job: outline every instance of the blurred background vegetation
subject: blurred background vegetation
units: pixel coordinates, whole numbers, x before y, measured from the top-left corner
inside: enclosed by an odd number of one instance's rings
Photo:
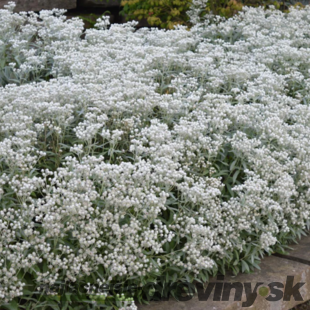
[[[188,25],[189,18],[186,13],[191,5],[191,0],[122,0],[121,3],[122,9],[121,14],[125,16],[127,20],[146,20],[150,26],[156,26],[162,28],[173,29],[174,26],[179,24],[184,25]],[[299,6],[303,6],[310,3],[307,1],[285,1],[263,0],[209,0],[206,7],[205,12],[206,14],[211,12],[214,14],[227,18],[231,17],[240,11],[241,11],[243,6],[251,6],[255,7],[262,6],[267,8],[268,6],[273,5],[277,8],[283,11],[287,11],[290,5]]]

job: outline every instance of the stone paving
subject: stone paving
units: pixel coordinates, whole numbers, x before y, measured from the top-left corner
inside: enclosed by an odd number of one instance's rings
[[[76,8],[77,2],[77,0],[13,0],[16,4],[15,12],[26,11],[39,11],[44,9],[47,10],[54,9],[52,8],[71,9]],[[3,8],[10,0],[0,0],[0,8]]]
[[[241,282],[244,286],[241,301],[234,301],[235,289],[231,290],[229,301],[213,301],[215,288],[206,302],[199,300],[196,294],[191,300],[179,302],[170,297],[169,301],[152,302],[148,305],[139,305],[138,310],[237,310],[241,309],[262,310],[288,310],[293,308],[297,305],[301,304],[310,299],[310,236],[302,238],[298,245],[290,246],[294,249],[289,251],[289,255],[274,255],[264,258],[260,265],[261,270],[257,270],[250,274],[239,274],[238,276],[226,275],[223,282],[211,278],[209,282],[224,283],[232,282],[230,283]],[[245,287],[251,285],[252,292],[257,283],[264,283],[257,287],[257,295],[253,304],[249,307],[242,307],[242,303],[248,300],[245,291]],[[270,293],[270,289],[268,286],[273,282],[277,282],[275,289],[280,289],[280,297],[284,295],[284,297],[277,301],[269,301],[265,299],[276,296]],[[297,283],[301,286],[299,290],[302,300],[295,301],[294,294],[289,294],[295,292],[293,288]],[[262,287],[266,288],[260,290]],[[288,289],[292,287],[291,291]]]
[[[116,7],[120,6],[121,0],[100,0],[78,0],[77,5],[77,6],[81,8],[86,7],[88,8],[91,7],[99,8]]]
[[[49,10],[55,8],[66,9],[70,9],[81,8],[79,9],[88,8],[104,8],[119,7],[122,0],[13,0],[16,4],[15,12],[26,11],[32,11]],[[10,0],[0,0],[0,8],[3,8]]]

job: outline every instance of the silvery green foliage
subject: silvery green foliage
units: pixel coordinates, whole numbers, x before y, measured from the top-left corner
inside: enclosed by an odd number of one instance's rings
[[[208,2],[208,0],[192,0],[192,2],[190,8],[187,13],[189,17],[191,23],[194,24],[201,22],[201,18],[200,15],[206,7]]]
[[[51,11],[44,10],[37,14],[33,12],[23,12],[19,14],[13,13],[15,4],[10,1],[5,10],[0,10],[0,87],[10,83],[22,84],[34,81],[41,81],[50,78],[50,71],[53,64],[54,48],[59,49],[61,44],[64,50],[69,49],[71,44],[78,39],[80,39],[83,29],[83,22],[76,18],[68,20],[64,17],[65,10],[61,10],[55,9]]]
[[[246,8],[239,16],[216,24],[198,23],[189,32],[184,26],[170,31],[151,29],[134,30],[135,23],[107,25],[106,20],[97,21],[100,29],[87,30],[85,40],[80,40],[80,21],[64,21],[62,15],[56,16],[49,12],[43,12],[45,22],[31,23],[24,14],[14,14],[9,10],[0,10],[0,20],[7,20],[5,32],[20,43],[24,32],[37,35],[35,43],[40,45],[39,53],[29,57],[27,43],[21,47],[24,67],[30,66],[33,74],[37,74],[35,63],[45,66],[45,59],[51,59],[50,74],[55,78],[48,81],[19,85],[10,84],[0,89],[0,156],[1,160],[0,263],[0,297],[8,301],[21,295],[25,283],[24,274],[31,275],[34,286],[52,285],[57,281],[79,283],[92,276],[105,283],[130,281],[141,285],[165,275],[167,281],[190,280],[206,281],[208,274],[228,268],[235,272],[246,271],[256,266],[260,256],[299,236],[309,224],[310,201],[310,70],[310,6],[303,10],[293,9],[288,15],[276,10]],[[19,55],[12,44],[9,56]],[[17,71],[15,79],[21,79],[25,71]]]

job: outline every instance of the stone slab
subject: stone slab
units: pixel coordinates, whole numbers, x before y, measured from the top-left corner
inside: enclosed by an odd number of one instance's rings
[[[272,282],[279,282],[286,286],[287,276],[294,276],[294,281],[293,285],[300,282],[306,283],[301,287],[299,291],[304,301],[295,301],[293,297],[288,301],[278,300],[280,301],[267,301],[266,298],[258,294],[253,305],[247,308],[242,307],[242,302],[246,301],[246,297],[244,288],[241,301],[234,301],[234,290],[231,292],[229,301],[213,301],[214,289],[207,301],[199,301],[197,296],[195,295],[191,300],[183,302],[174,300],[172,296],[168,301],[152,302],[148,305],[138,305],[138,310],[212,310],[239,310],[243,309],[260,310],[288,310],[310,299],[310,266],[290,260],[274,256],[270,256],[263,259],[260,265],[261,270],[257,270],[250,274],[240,274],[236,276],[226,275],[223,282],[232,282],[251,283],[252,290],[258,282],[262,282],[263,286],[268,288],[268,284]],[[219,282],[212,278],[209,282]]]
[[[16,6],[14,11],[16,12],[27,11],[32,11],[49,10],[54,8],[65,9],[72,9],[76,8],[77,2],[76,4],[76,0],[15,0]],[[0,0],[0,8],[4,8],[4,4],[5,5],[10,1],[8,0]]]
[[[99,8],[118,7],[120,6],[121,0],[77,0],[77,7],[80,8],[89,8],[94,7]]]
[[[310,265],[310,235],[305,237],[303,237],[299,242],[298,240],[298,244],[290,245],[291,250],[287,251],[290,253],[288,255],[292,257],[301,259],[309,262]]]

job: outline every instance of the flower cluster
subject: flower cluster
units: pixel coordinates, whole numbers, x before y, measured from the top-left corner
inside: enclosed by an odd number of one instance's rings
[[[187,14],[189,17],[191,23],[193,24],[197,24],[202,21],[201,20],[200,16],[203,11],[205,11],[208,1],[209,0],[192,0],[192,2],[190,8],[187,13]]]
[[[163,275],[169,280],[195,279],[204,282],[208,275],[227,268],[236,272],[247,271],[256,266],[264,251],[271,252],[305,231],[310,222],[310,58],[310,6],[302,10],[294,9],[285,14],[274,9],[246,8],[238,15],[226,21],[198,23],[189,30],[181,25],[173,30],[143,29],[135,30],[136,23],[108,25],[106,18],[99,20],[96,29],[88,29],[83,39],[80,19],[65,20],[61,11],[44,11],[39,14],[14,14],[10,8],[0,11],[0,49],[9,59],[0,74],[14,74],[14,79],[6,79],[0,92],[0,297],[7,301],[22,295],[23,287],[32,279],[32,287],[52,286],[58,281],[69,283],[87,283],[94,277],[107,284],[117,281],[142,285]],[[42,77],[42,70],[48,70],[49,80],[34,83],[34,76]]]

